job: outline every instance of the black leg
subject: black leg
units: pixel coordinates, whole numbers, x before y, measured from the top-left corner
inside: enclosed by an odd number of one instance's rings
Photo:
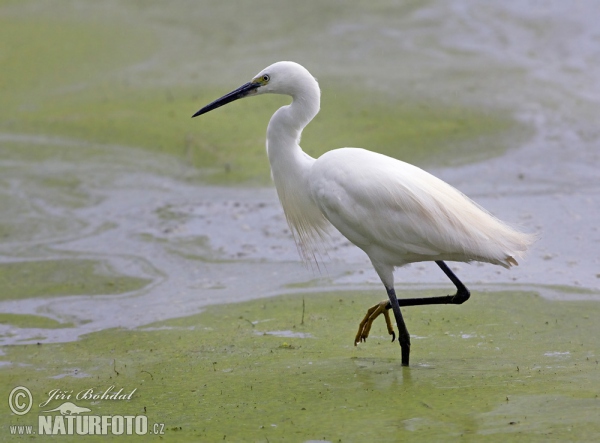
[[[406,327],[400,308],[402,306],[430,305],[435,304],[462,304],[470,298],[470,292],[448,267],[443,261],[436,261],[436,263],[454,284],[457,289],[456,294],[452,295],[436,297],[404,299],[398,300],[396,296],[394,288],[386,288],[388,294],[389,300],[384,307],[383,302],[370,308],[365,317],[359,325],[359,329],[354,341],[355,345],[362,341],[366,341],[373,321],[379,314],[383,313],[387,314],[386,310],[392,309],[394,314],[399,331],[399,342],[402,352],[402,366],[409,366],[410,346],[410,336]],[[388,324],[388,331],[392,337],[392,342],[396,337],[386,315],[386,321]]]
[[[390,308],[393,310],[399,332],[399,343],[401,347],[401,362],[402,366],[409,366],[410,346],[410,336],[405,324],[395,292],[394,288],[386,288],[389,299]]]
[[[455,285],[457,289],[456,295],[441,296],[437,297],[422,298],[402,299],[398,300],[399,306],[414,306],[421,305],[444,304],[462,304],[470,298],[470,292],[466,287],[454,274],[443,261],[436,261],[436,263]],[[388,304],[385,309],[391,309],[392,305]]]

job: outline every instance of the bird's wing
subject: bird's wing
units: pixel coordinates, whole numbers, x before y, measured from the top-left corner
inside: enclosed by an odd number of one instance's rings
[[[326,153],[314,163],[310,177],[311,194],[323,213],[336,228],[349,239],[367,252],[374,249],[386,251],[398,259],[399,265],[405,257],[406,262],[431,259],[438,257],[454,257],[458,260],[481,260],[506,265],[506,258],[511,255],[510,233],[519,234],[492,216],[450,185],[415,166],[369,151],[353,148],[344,148]]]

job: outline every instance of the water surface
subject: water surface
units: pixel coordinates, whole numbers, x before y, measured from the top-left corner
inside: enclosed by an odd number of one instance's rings
[[[32,2],[4,2],[0,10],[3,22],[22,22],[48,37],[70,44],[64,50],[80,57],[70,65],[52,65],[64,76],[21,75],[19,69],[32,70],[16,51],[10,52],[11,72],[0,130],[1,208],[0,277],[5,282],[0,307],[7,321],[0,326],[0,340],[5,344],[68,341],[86,333],[116,326],[129,328],[198,312],[206,305],[266,297],[305,287],[314,289],[377,288],[381,285],[363,253],[336,235],[319,269],[301,264],[272,187],[259,185],[268,182],[268,168],[263,146],[267,117],[281,102],[251,100],[193,121],[188,116],[216,95],[238,86],[267,64],[280,59],[295,59],[308,67],[323,85],[323,117],[305,137],[306,149],[315,155],[337,146],[358,144],[422,164],[500,217],[542,237],[519,267],[509,271],[489,265],[452,265],[460,277],[474,290],[508,289],[533,290],[548,298],[597,299],[600,289],[598,185],[599,154],[597,120],[600,114],[599,35],[593,2],[536,4],[518,1],[484,5],[470,1],[432,2],[412,3],[401,8],[385,2],[348,8],[320,6],[322,14],[311,15],[315,5],[279,7],[266,2],[252,17],[258,19],[269,10],[273,17],[261,26],[233,18],[227,6],[176,2],[173,7],[89,3],[68,11],[59,1],[51,7]],[[394,122],[374,128],[372,145],[358,135],[323,128],[338,128],[345,119],[358,122],[371,118],[369,108],[383,116],[387,105],[399,111],[398,118],[425,109],[412,126],[430,135],[445,124],[462,135],[454,139],[442,131],[439,139],[405,151],[393,148],[417,140],[406,133],[397,142],[379,138]],[[418,264],[396,271],[398,286],[449,290],[444,276],[432,264]],[[340,112],[339,95],[349,92],[365,115]],[[108,33],[126,49],[96,45],[96,36]],[[290,14],[310,14],[305,26],[283,26],[296,21]],[[93,19],[76,46],[71,32]],[[14,42],[44,55],[44,41],[37,48],[19,37]],[[49,318],[66,327],[37,327]],[[119,34],[125,24],[131,24],[131,39]],[[75,262],[82,263],[80,272],[68,272]],[[250,117],[257,105],[261,117]],[[433,143],[440,152],[427,154]],[[227,21],[235,28],[216,26]],[[321,147],[322,139],[336,144]],[[476,124],[460,126],[461,119]]]

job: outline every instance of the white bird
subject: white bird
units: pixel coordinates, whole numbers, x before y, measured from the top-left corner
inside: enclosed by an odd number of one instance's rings
[[[314,257],[331,224],[367,254],[386,289],[389,299],[369,309],[359,328],[354,344],[366,340],[373,321],[381,312],[385,315],[388,331],[395,340],[387,309],[393,310],[398,329],[403,367],[409,365],[410,337],[401,313],[400,306],[431,304],[461,304],[470,297],[469,291],[445,264],[444,260],[464,262],[479,261],[507,267],[517,264],[516,258],[522,255],[535,240],[534,236],[519,232],[500,221],[450,185],[417,167],[387,156],[357,148],[344,148],[332,150],[315,159],[303,152],[299,144],[302,131],[317,114],[320,107],[320,89],[316,80],[302,65],[288,61],[276,62],[258,73],[251,81],[200,109],[193,117],[201,115],[240,98],[268,93],[292,96],[292,104],[278,108],[268,124],[266,146],[274,183],[288,223],[304,259]],[[435,261],[458,289],[455,295],[427,298],[398,300],[395,295],[393,268],[420,261]]]

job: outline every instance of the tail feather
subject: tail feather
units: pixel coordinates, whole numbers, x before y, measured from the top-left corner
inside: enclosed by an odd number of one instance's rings
[[[506,262],[510,265],[514,266],[518,266],[518,263],[514,257],[510,256],[509,255],[506,259]]]

